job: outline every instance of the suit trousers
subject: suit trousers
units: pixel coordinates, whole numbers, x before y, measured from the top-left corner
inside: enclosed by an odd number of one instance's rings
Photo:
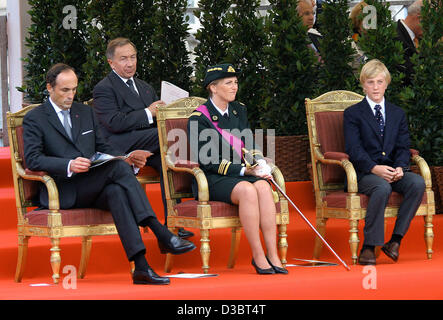
[[[403,195],[403,200],[399,208],[398,213],[393,232],[393,234],[404,236],[408,229],[411,221],[415,215],[417,210],[420,205],[425,189],[425,184],[422,177],[411,172],[405,172],[403,178],[393,183],[389,183],[382,178],[374,174],[369,174],[362,177],[358,182],[358,186],[359,192],[369,196],[365,220],[364,235],[364,245],[380,246],[384,244],[384,212],[392,191],[398,192]]]
[[[129,149],[124,152],[128,153],[133,150],[145,150],[149,151],[154,154],[147,159],[146,166],[151,166],[159,173],[160,177],[160,183],[161,195],[164,209],[165,225],[167,221],[167,207],[165,191],[162,168],[161,158],[159,146],[158,133],[157,128],[150,128],[148,129],[138,130],[134,140],[131,145]]]
[[[134,174],[131,167],[125,162],[121,160],[115,160],[91,169],[86,173],[77,174],[72,177],[72,181],[75,185],[77,194],[75,207],[94,207],[110,211],[112,215],[121,241],[129,261],[138,253],[146,251],[139,229],[140,222],[149,217],[156,216],[149,202],[145,192],[139,183]]]

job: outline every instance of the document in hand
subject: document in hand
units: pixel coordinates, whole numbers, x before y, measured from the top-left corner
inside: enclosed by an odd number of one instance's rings
[[[166,81],[162,81],[161,84],[161,98],[160,98],[165,104],[169,104],[181,98],[188,97],[189,97],[189,92],[186,91],[178,87],[173,84]]]
[[[125,160],[133,155],[136,157],[145,159],[153,154],[152,152],[145,150],[135,150],[125,155],[117,156],[115,156],[101,152],[97,152],[90,158],[91,164],[90,168],[93,168],[103,164],[109,161],[121,159],[119,160]]]
[[[97,152],[90,158],[91,164],[90,168],[93,168],[103,164],[109,161],[118,159],[125,160],[129,155],[130,154],[123,156],[115,156],[104,153],[98,152]]]

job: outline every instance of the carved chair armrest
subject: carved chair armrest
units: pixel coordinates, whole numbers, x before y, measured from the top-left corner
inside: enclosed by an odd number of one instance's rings
[[[202,204],[207,204],[209,200],[209,192],[208,183],[205,175],[203,171],[199,167],[198,163],[187,160],[180,160],[172,161],[172,160],[169,154],[165,157],[167,168],[175,172],[185,172],[193,175],[196,180],[198,188],[198,201]]]
[[[43,183],[47,189],[48,193],[48,205],[50,210],[60,210],[59,201],[59,195],[57,186],[53,178],[49,176],[47,172],[41,171],[33,171],[28,169],[24,169],[21,164],[17,162],[16,165],[17,173],[22,179],[34,181],[38,181]]]
[[[418,151],[414,149],[410,149],[411,157],[411,161],[416,164],[419,168],[420,172],[420,174],[423,178],[425,182],[426,188],[428,190],[432,188],[432,182],[430,169],[425,159],[420,156]]]
[[[352,164],[349,160],[349,155],[345,153],[341,152],[327,152],[323,155],[320,150],[316,147],[315,154],[316,160],[324,164],[333,164],[341,166],[345,171],[346,176],[347,180],[347,189],[348,193],[358,193],[357,177],[355,169]]]
[[[272,174],[274,180],[284,192],[286,192],[284,176],[283,175],[279,168],[271,161],[267,161],[271,159],[265,157],[265,161],[266,160],[268,165],[270,166]]]
[[[325,152],[324,155],[324,159],[334,160],[341,161],[345,160],[349,160],[349,155],[345,153],[341,152]]]

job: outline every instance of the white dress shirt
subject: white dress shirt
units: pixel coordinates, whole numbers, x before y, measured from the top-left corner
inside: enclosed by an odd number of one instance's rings
[[[414,43],[414,40],[416,36],[412,30],[405,24],[403,20],[400,20],[400,24],[401,22],[402,24],[405,28],[409,35],[413,43]]]
[[[136,84],[133,77],[129,78],[124,78],[122,77],[114,70],[112,71],[126,84],[128,80],[132,80],[133,84],[133,86],[135,89],[138,94],[139,92],[137,88]],[[148,118],[149,124],[152,124],[154,122],[152,114],[148,108],[145,108],[145,112],[146,112]]]
[[[380,103],[373,102],[367,95],[366,98],[370,106],[371,110],[375,117],[376,110],[374,109],[376,105],[380,105],[381,106],[381,110],[380,110],[383,117],[384,122],[386,123],[385,106],[385,100],[384,96],[383,99]]]

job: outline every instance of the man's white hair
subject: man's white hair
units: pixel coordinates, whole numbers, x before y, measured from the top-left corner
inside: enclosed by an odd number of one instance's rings
[[[416,15],[420,14],[422,5],[423,5],[423,1],[421,0],[415,0],[408,8],[408,15]]]

